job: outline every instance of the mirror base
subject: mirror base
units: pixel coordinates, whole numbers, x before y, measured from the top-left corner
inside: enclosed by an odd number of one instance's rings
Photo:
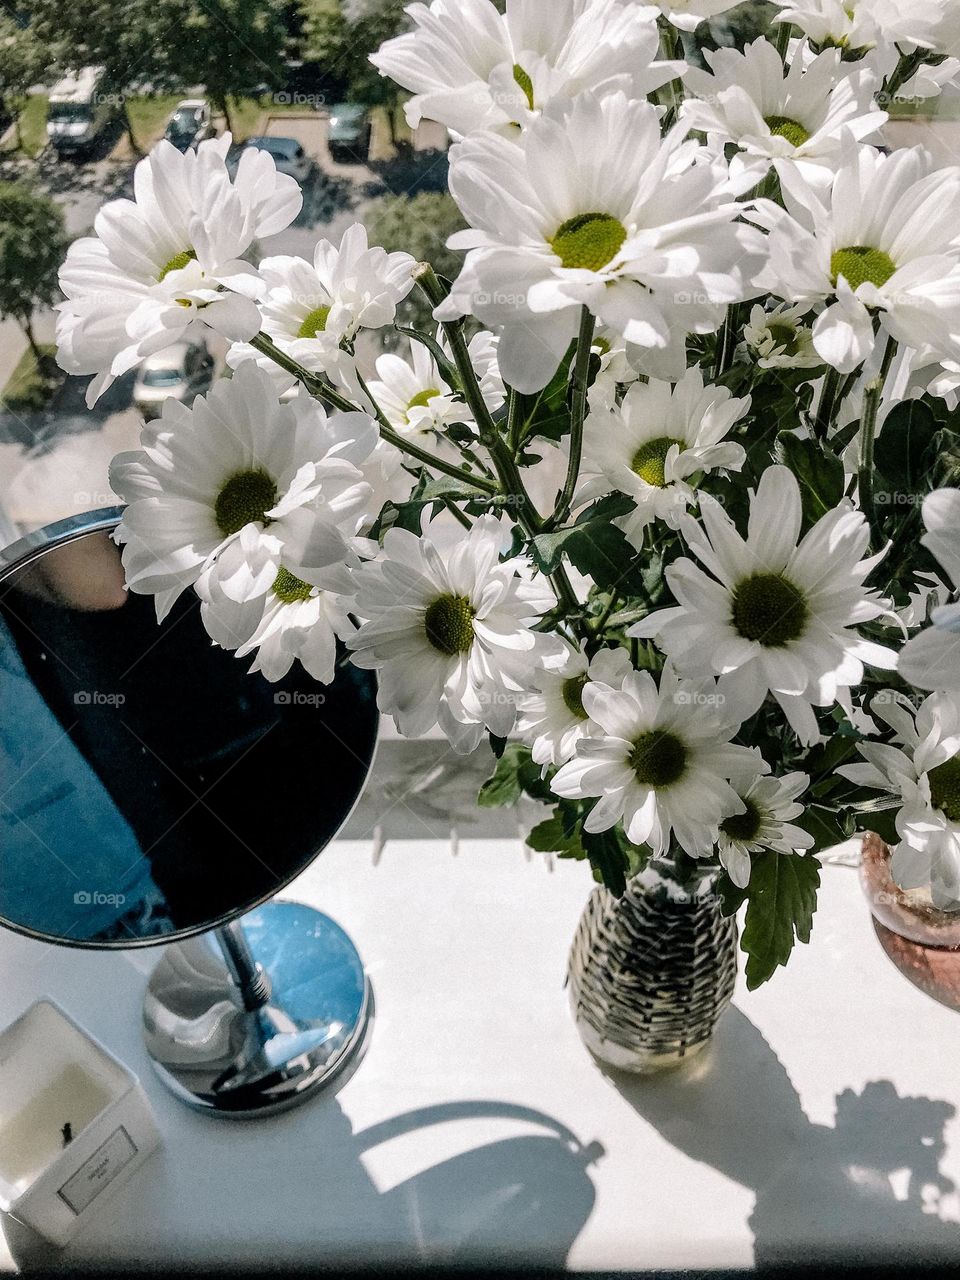
[[[247,1010],[215,931],[167,947],[149,982],[143,1009],[145,1042],[159,1076],[175,1095],[190,1106],[211,1114],[238,1118],[263,1116],[298,1104],[338,1077],[363,1047],[372,1012],[372,992],[357,950],[347,935],[332,919],[311,908],[297,903],[273,901],[243,917],[242,928],[253,959],[269,980],[269,997],[261,1009]]]

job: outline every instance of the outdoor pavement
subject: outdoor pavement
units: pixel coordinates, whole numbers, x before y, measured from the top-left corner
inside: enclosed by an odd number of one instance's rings
[[[49,411],[23,416],[0,410],[0,543],[52,521],[116,502],[107,480],[109,463],[114,453],[137,446],[142,421],[131,403],[132,376],[117,383],[92,412],[84,404],[84,379],[70,379]],[[446,189],[446,132],[435,125],[422,125],[412,146],[391,157],[376,149],[370,164],[333,162],[327,147],[328,120],[324,113],[268,115],[261,127],[270,136],[295,136],[317,163],[315,178],[304,191],[304,208],[291,228],[258,244],[259,255],[291,254],[312,258],[315,244],[323,236],[337,241],[348,226],[363,217],[371,201],[384,194]],[[105,140],[102,154],[85,163],[63,161],[45,153],[38,162],[0,161],[0,176],[10,179],[27,171],[62,206],[70,237],[91,232],[98,208],[108,200],[132,194],[133,162],[117,137]],[[21,330],[13,321],[0,322],[0,387],[4,386],[27,346]],[[46,312],[36,317],[36,334],[41,343],[54,341],[54,314]],[[221,366],[226,347],[211,334],[210,347]]]

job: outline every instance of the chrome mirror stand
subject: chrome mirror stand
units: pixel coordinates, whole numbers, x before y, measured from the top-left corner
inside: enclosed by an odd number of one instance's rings
[[[146,1045],[160,1077],[178,1098],[201,1111],[238,1118],[262,1116],[297,1105],[340,1074],[362,1048],[371,1019],[372,993],[359,956],[348,936],[333,920],[308,906],[273,900],[242,920],[166,948],[148,984],[143,1013]]]

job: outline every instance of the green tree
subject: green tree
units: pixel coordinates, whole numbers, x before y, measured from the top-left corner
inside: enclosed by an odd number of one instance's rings
[[[0,184],[0,318],[13,318],[20,324],[39,367],[43,365],[43,355],[33,332],[33,316],[37,307],[52,305],[58,296],[58,272],[67,244],[63,214],[54,201],[25,182]]]
[[[139,82],[149,80],[154,86],[171,84],[167,57],[178,61],[182,34],[178,29],[178,19],[153,0],[31,0],[31,30],[45,51],[48,71],[70,72],[86,66],[103,66],[105,74],[104,91],[117,95],[121,103],[124,122],[132,146],[138,150],[125,101],[128,91]]]
[[[49,56],[39,43],[32,28],[19,26],[7,13],[0,11],[0,99],[6,111],[14,118],[17,146],[21,148],[20,115],[26,103],[28,89],[40,80],[48,64]]]
[[[443,193],[423,192],[413,196],[387,195],[372,203],[365,216],[370,243],[381,245],[389,251],[406,251],[418,261],[428,261],[440,275],[453,279],[459,272],[464,256],[445,247],[447,239],[466,225],[452,197]],[[419,289],[414,289],[398,310],[398,323],[430,330],[435,323],[431,317],[431,309]]]
[[[393,81],[383,77],[369,61],[369,55],[377,50],[382,43],[408,28],[411,22],[404,11],[410,0],[351,0],[299,0],[303,24],[303,55],[306,59],[320,63],[328,73],[342,84],[345,95],[353,101],[386,108],[392,141],[396,142],[395,111],[405,94]]]
[[[165,15],[169,15],[178,33],[171,46],[171,57],[182,82],[203,84],[211,101],[225,115],[227,127],[232,129],[228,98],[248,93],[253,86],[263,83],[275,88],[281,83],[284,51],[287,36],[283,4],[278,0],[159,0]]]

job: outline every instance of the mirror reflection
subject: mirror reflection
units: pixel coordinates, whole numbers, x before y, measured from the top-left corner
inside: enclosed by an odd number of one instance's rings
[[[159,627],[152,599],[125,592],[119,551],[103,529],[54,547],[0,581],[0,923],[72,945],[103,947],[159,942],[214,926],[273,896],[311,861],[343,824],[364,784],[373,756],[378,723],[374,681],[370,674],[343,664],[333,685],[322,688],[297,665],[275,685],[247,671],[248,664],[212,646],[201,624],[197,598],[186,594]]]

